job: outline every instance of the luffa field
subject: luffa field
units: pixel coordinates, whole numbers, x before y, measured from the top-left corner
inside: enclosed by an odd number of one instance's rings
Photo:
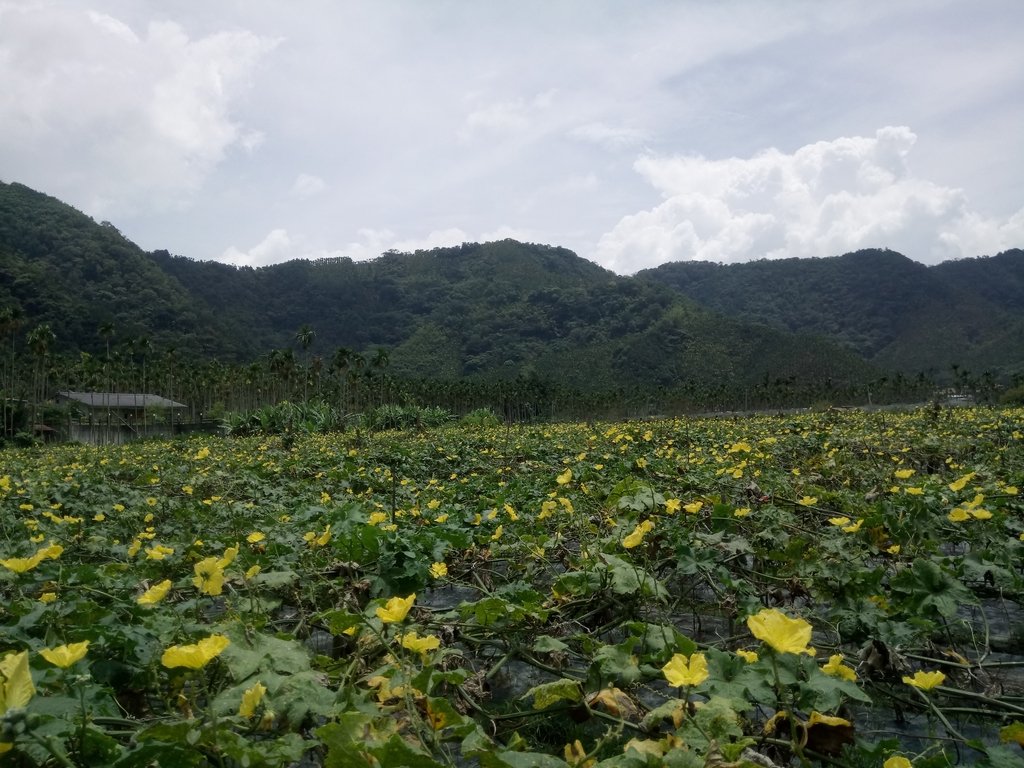
[[[904,413],[844,411],[723,419],[540,425],[284,438],[196,439],[102,448],[65,446],[0,454],[0,760],[15,766],[382,766],[869,766],[1020,765],[1024,754],[1024,622],[1021,612],[1024,523],[1024,409],[931,409]]]

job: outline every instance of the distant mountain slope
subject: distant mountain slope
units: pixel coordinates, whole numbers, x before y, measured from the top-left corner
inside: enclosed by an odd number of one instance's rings
[[[702,262],[675,262],[637,274],[639,280],[671,288],[711,310],[790,331],[822,335],[840,343],[885,368],[905,371],[946,371],[954,364],[977,370],[1024,371],[1024,346],[1019,343],[1024,327],[1024,252],[1015,250],[994,257],[948,262],[929,268],[889,250],[864,250],[834,258],[761,261],[726,266]]]
[[[404,254],[388,253],[370,262],[354,263],[346,259],[295,262],[254,269],[200,263],[163,253],[153,254],[158,264],[211,306],[225,307],[231,325],[264,337],[273,345],[286,345],[300,323],[312,323],[318,335],[316,349],[326,354],[338,346],[356,349],[390,347],[391,369],[397,373],[417,377],[495,376],[505,378],[534,374],[582,388],[625,386],[675,386],[684,381],[703,387],[805,377],[833,378],[838,383],[873,373],[857,356],[819,339],[796,338],[787,333],[722,317],[683,300],[668,289],[617,276],[564,249],[507,240]]]
[[[69,205],[19,184],[0,184],[0,307],[10,306],[21,311],[25,326],[49,322],[61,345],[84,350],[96,350],[104,346],[97,329],[105,323],[113,322],[119,338],[150,336],[155,344],[184,346],[210,354],[222,353],[227,349],[213,314],[197,303],[179,283],[160,269],[144,251],[121,235],[112,224],[98,224]]]
[[[0,184],[0,309],[10,306],[24,313],[23,331],[43,320],[54,326],[59,351],[101,350],[100,324],[114,322],[118,340],[149,336],[158,348],[175,347],[180,354],[245,361],[294,344],[296,331],[304,324],[312,325],[317,338],[307,354],[322,357],[325,366],[339,347],[364,352],[387,347],[394,374],[430,378],[535,376],[587,389],[626,387],[691,389],[707,393],[817,384],[841,386],[878,376],[878,371],[839,345],[704,309],[665,286],[615,275],[565,249],[508,240],[405,254],[387,253],[372,261],[355,263],[347,259],[295,261],[257,269],[194,261],[162,252],[146,254],[108,224],[99,224],[62,202],[17,184]]]

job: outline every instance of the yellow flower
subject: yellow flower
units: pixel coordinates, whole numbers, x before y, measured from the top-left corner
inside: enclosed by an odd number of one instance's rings
[[[844,657],[841,653],[830,656],[828,662],[822,667],[822,671],[826,674],[839,678],[843,680],[852,681],[856,680],[856,671],[850,667],[843,664]]]
[[[749,516],[752,512],[751,508],[745,507],[743,508],[738,508],[734,510],[733,515],[736,517],[742,517]]]
[[[964,488],[974,477],[976,473],[971,472],[948,484],[949,489],[954,492],[958,492]]]
[[[54,592],[45,592],[40,595],[39,600],[45,604],[49,604],[55,602],[57,598],[57,594]]]
[[[0,661],[0,717],[11,710],[26,707],[35,692],[28,663],[28,651],[23,651],[18,653],[7,653]],[[0,755],[12,749],[14,744],[0,742]]]
[[[52,649],[45,648],[40,651],[40,655],[49,662],[63,669],[67,668],[81,659],[86,655],[90,641],[86,640],[80,642],[56,647]]]
[[[688,657],[677,653],[662,668],[663,675],[670,685],[680,687],[698,685],[709,677],[706,656],[702,653],[695,653]]]
[[[921,487],[904,487],[904,492],[909,495],[923,495],[925,490]]]
[[[894,545],[889,546],[885,551],[890,554],[895,555],[899,554],[901,550],[901,545],[897,544],[892,544]]]
[[[563,473],[559,474],[556,478],[556,482],[560,485],[564,485],[570,482],[572,478],[572,472],[571,468],[567,468]]]
[[[172,584],[171,580],[165,580],[152,586],[140,595],[136,600],[137,604],[144,606],[151,606],[156,604],[163,600],[170,591]]]
[[[649,520],[645,520],[637,525],[632,532],[625,537],[622,542],[623,547],[629,549],[638,546],[642,541],[647,532],[653,529],[654,523]]]
[[[752,634],[780,653],[808,654],[813,656],[813,650],[808,647],[812,632],[811,624],[800,618],[792,619],[776,609],[766,609],[747,618],[747,625]]]
[[[403,621],[414,603],[416,596],[414,593],[405,598],[395,597],[390,598],[385,605],[376,609],[376,615],[383,623],[397,623]]]
[[[257,564],[252,566],[245,572],[244,577],[245,580],[250,580],[260,573],[262,569],[260,565]]]
[[[244,691],[238,712],[239,717],[250,718],[254,715],[268,689],[260,682],[257,683]]]
[[[433,578],[439,579],[448,575],[448,566],[443,562],[433,562],[430,568],[430,573]]]
[[[930,690],[942,684],[945,679],[945,674],[939,671],[924,672],[920,670],[915,673],[913,677],[903,676],[902,681],[906,684],[922,690]]]
[[[212,635],[191,645],[172,646],[166,649],[162,655],[161,662],[164,667],[171,668],[184,667],[192,669],[198,669],[203,667],[222,652],[230,643],[229,638],[223,635]]]
[[[192,457],[196,460],[201,460],[206,458],[210,455],[210,451],[208,447],[203,447]]]
[[[948,519],[953,522],[961,522],[970,519],[970,514],[964,509],[960,507],[957,507],[948,513]]]
[[[29,557],[25,558],[11,558],[0,561],[0,566],[19,574],[32,570],[40,564],[44,559],[57,559],[63,552],[63,546],[52,544],[48,546],[40,549],[36,553]]]
[[[226,548],[223,553],[222,557],[218,561],[218,566],[222,569],[227,568],[234,560],[237,556],[239,551],[239,546],[236,544],[235,546]]]
[[[742,650],[737,650],[735,653],[747,663],[753,663],[758,661],[759,657],[757,653],[752,651]]]
[[[189,485],[182,485],[181,488],[182,492],[187,495],[191,495],[195,492],[193,486]]]
[[[425,657],[428,651],[437,649],[440,645],[440,641],[438,637],[434,635],[426,635],[421,637],[414,631],[398,637],[402,647],[419,653]]]
[[[220,563],[222,559],[215,557],[208,557],[194,564],[194,572],[193,585],[204,594],[215,596],[222,594],[224,581],[224,571]]]
[[[146,502],[146,504],[150,506],[154,506],[158,503],[156,498],[154,497],[147,497]]]
[[[912,762],[907,758],[903,756],[890,756],[883,764],[883,768],[913,768]]]
[[[331,539],[331,524],[328,524],[322,534],[314,539],[313,544],[318,547],[324,547]]]
[[[493,541],[497,541],[502,537],[503,533],[503,525],[499,524],[490,538]]]
[[[666,513],[675,513],[679,511],[681,507],[681,501],[676,498],[672,498],[665,501]]]
[[[689,514],[697,514],[703,506],[703,502],[698,501],[687,504],[682,507],[684,511]]]
[[[853,533],[859,531],[864,521],[861,517],[855,523],[848,525],[842,527],[842,531],[849,533]]]
[[[21,574],[31,570],[38,566],[43,558],[34,555],[26,558],[11,558],[0,560],[0,565],[9,570],[15,573]]]
[[[257,531],[251,533],[246,537],[246,541],[251,544],[259,543],[259,542],[263,541],[266,537],[264,533]]]
[[[817,497],[805,495],[798,500],[798,504],[805,506],[812,506],[816,504],[818,500]]]
[[[146,550],[146,555],[148,559],[157,560],[165,559],[169,555],[174,554],[175,549],[158,544],[151,547]]]
[[[894,472],[894,476],[899,479],[907,479],[915,474],[915,469],[902,469]]]

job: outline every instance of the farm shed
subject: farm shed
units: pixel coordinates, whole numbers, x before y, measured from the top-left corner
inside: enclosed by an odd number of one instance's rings
[[[57,401],[70,403],[72,407],[67,425],[67,436],[69,440],[95,444],[118,444],[145,437],[158,437],[169,436],[174,433],[176,422],[180,422],[182,413],[187,410],[188,406],[155,394],[128,393],[80,392],[65,391],[58,393]]]

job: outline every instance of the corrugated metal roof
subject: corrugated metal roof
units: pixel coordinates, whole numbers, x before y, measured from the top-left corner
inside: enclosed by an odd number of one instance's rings
[[[92,408],[119,409],[163,408],[182,409],[189,407],[187,406],[155,394],[129,393],[75,392],[59,392],[59,397],[75,401]]]

